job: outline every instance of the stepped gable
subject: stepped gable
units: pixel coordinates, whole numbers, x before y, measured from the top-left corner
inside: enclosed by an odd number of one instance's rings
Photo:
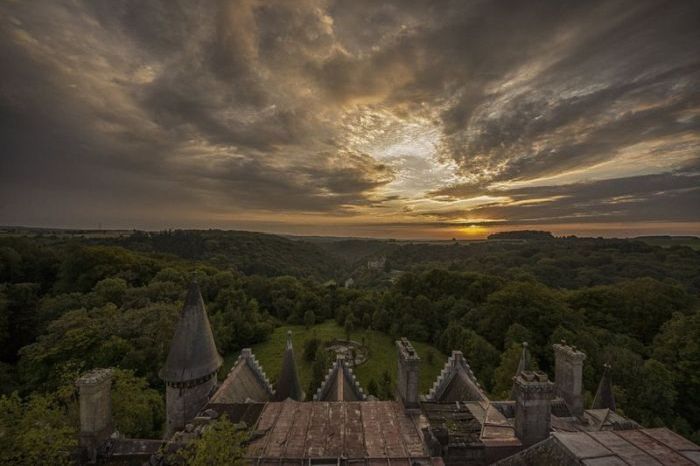
[[[275,400],[282,401],[288,398],[298,401],[302,401],[305,395],[302,390],[295,361],[292,340],[292,334],[290,330],[287,334],[287,341],[283,357],[282,365],[279,377],[276,385],[275,396]]]
[[[313,401],[362,401],[366,400],[366,396],[355,376],[352,369],[348,367],[343,356],[338,355],[336,360],[331,367],[321,385],[313,396]]]
[[[174,335],[165,365],[160,374],[161,378],[169,383],[184,383],[207,378],[217,371],[222,363],[222,359],[217,350],[205,307],[198,284],[193,280],[189,288]]]
[[[250,401],[261,402],[273,399],[275,392],[264,371],[256,359],[250,348],[244,348],[225,379],[221,384],[211,399],[209,404],[239,403]]]
[[[466,401],[488,401],[487,397],[470,368],[461,351],[453,351],[451,355],[448,359],[441,373],[436,380],[427,396],[425,397],[426,401],[439,402]]]
[[[514,380],[520,374],[525,371],[529,371],[531,368],[531,356],[529,351],[527,342],[522,342],[522,351],[521,355],[516,372],[514,376]],[[516,395],[516,387],[514,382],[511,392],[510,399],[514,400]]]
[[[615,412],[616,408],[616,404],[612,387],[612,382],[610,372],[610,364],[604,364],[604,371],[602,376],[592,405],[592,409],[609,409]]]

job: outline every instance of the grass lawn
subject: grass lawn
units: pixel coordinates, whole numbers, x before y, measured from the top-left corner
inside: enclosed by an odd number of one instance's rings
[[[286,325],[276,328],[268,340],[252,347],[253,353],[274,385],[281,367],[281,358],[285,347],[287,330],[292,331],[296,360],[303,390],[307,391],[311,376],[311,365],[302,359],[304,342],[315,335],[323,341],[335,339],[345,339],[344,329],[331,320],[308,329],[299,325]],[[362,342],[363,335],[369,351],[368,361],[354,369],[362,387],[366,390],[370,380],[374,379],[378,384],[383,371],[388,370],[395,384],[397,368],[397,352],[393,338],[381,332],[368,330],[358,330],[351,335],[351,339]],[[421,359],[420,373],[421,393],[427,393],[446,362],[447,357],[435,348],[425,343],[412,342]],[[224,368],[226,373],[236,360],[238,353],[225,356]],[[428,364],[426,354],[431,350],[434,355],[432,364]]]

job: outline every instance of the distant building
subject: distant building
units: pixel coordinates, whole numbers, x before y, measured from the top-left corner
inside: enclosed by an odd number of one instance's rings
[[[233,423],[243,423],[253,431],[246,449],[246,461],[252,465],[396,465],[415,466],[487,465],[560,465],[700,464],[700,447],[665,428],[646,429],[616,412],[611,379],[606,367],[591,409],[584,409],[582,394],[582,371],[585,354],[564,342],[554,345],[555,379],[530,368],[530,355],[525,343],[513,384],[511,400],[489,400],[462,353],[454,350],[427,395],[419,393],[420,358],[407,338],[398,340],[396,401],[379,401],[367,395],[342,357],[337,359],[316,392],[306,397],[299,383],[291,332],[287,337],[280,375],[274,388],[250,349],[244,349],[224,380],[219,384],[216,375],[221,364],[198,285],[191,284],[162,374],[167,386],[167,426],[165,439],[124,439],[113,435],[111,405],[111,371],[98,369],[79,378],[82,459],[84,463],[165,465],[177,460],[177,451],[202,433],[211,421],[225,414]]]
[[[367,268],[371,270],[383,270],[385,266],[386,262],[386,257],[383,256],[377,259],[368,261],[367,264]]]

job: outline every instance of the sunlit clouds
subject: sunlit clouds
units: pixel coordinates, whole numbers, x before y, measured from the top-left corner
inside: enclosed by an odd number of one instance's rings
[[[233,228],[297,234],[321,234],[410,238],[479,238],[499,229],[544,228],[563,235],[700,234],[700,50],[699,5],[695,2],[564,2],[280,1],[67,1],[0,3],[0,134],[4,143],[0,163],[0,223],[44,226],[138,228]]]

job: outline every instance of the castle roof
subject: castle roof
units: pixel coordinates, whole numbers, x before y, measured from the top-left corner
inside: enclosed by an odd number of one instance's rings
[[[275,395],[275,399],[282,401],[288,398],[299,401],[304,400],[304,392],[302,391],[294,356],[291,332],[290,330],[287,335],[287,341],[283,357],[282,365],[279,377],[276,386]]]
[[[222,359],[217,350],[212,332],[198,284],[193,280],[188,291],[174,335],[165,365],[160,374],[162,379],[168,382],[187,382],[207,377],[218,370],[222,363]]]
[[[366,397],[353,372],[347,365],[344,357],[339,355],[328,372],[323,382],[313,397],[314,401],[364,401]]]
[[[271,400],[274,395],[274,391],[268,380],[267,376],[257,361],[250,348],[244,348],[234,365],[211,399],[209,403],[240,403],[248,401],[255,401],[259,402]]]
[[[448,359],[441,373],[434,383],[429,393],[425,399],[429,401],[449,402],[456,401],[487,401],[487,397],[477,381],[467,361],[465,360],[461,351],[453,351],[451,356]]]
[[[609,409],[615,412],[616,408],[616,405],[613,391],[609,365],[605,363],[604,371],[592,404],[592,409]]]

